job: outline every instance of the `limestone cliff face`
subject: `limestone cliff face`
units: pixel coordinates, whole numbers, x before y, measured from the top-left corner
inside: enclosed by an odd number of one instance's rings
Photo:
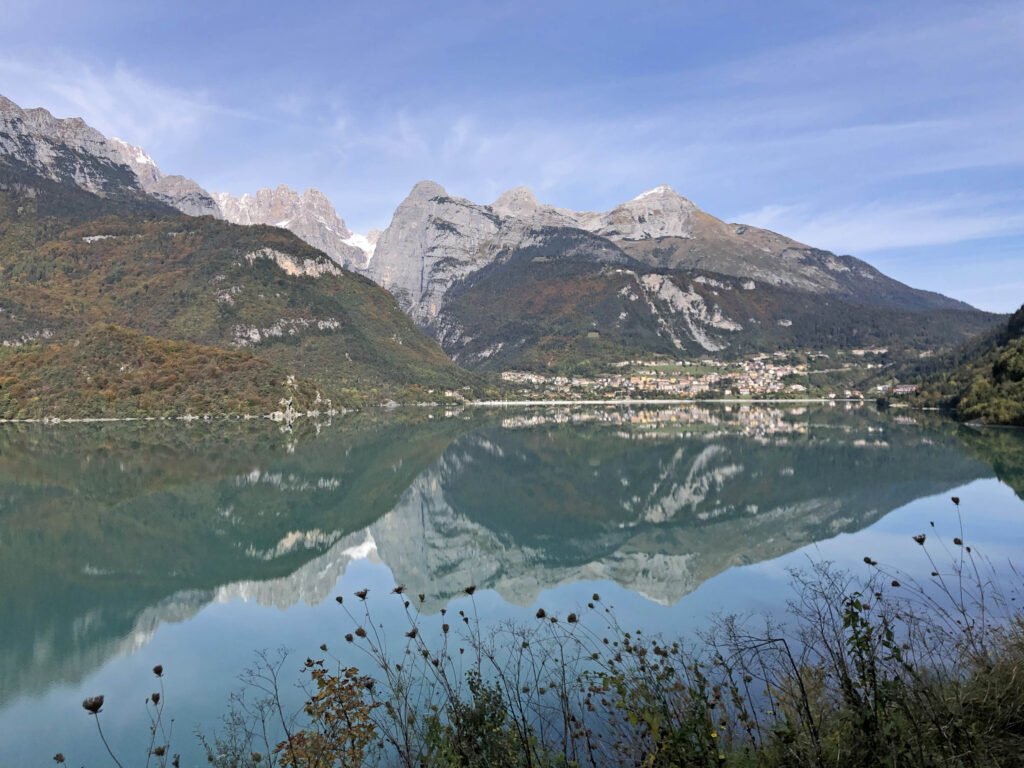
[[[309,244],[323,251],[337,263],[349,269],[365,270],[372,258],[377,232],[362,236],[352,232],[338,214],[328,198],[320,190],[308,189],[301,194],[285,185],[279,185],[276,189],[262,188],[254,195],[244,194],[239,198],[223,192],[214,194],[221,213],[226,220],[236,224],[247,225],[260,224],[280,227],[290,230]]]
[[[141,191],[141,186],[131,171],[124,164],[117,147],[79,118],[57,119],[45,109],[24,109],[0,95],[0,155],[23,164],[42,176],[54,181],[71,183],[92,193],[103,195],[125,191]]]
[[[533,366],[590,342],[598,355],[713,352],[744,345],[763,351],[794,344],[813,345],[823,312],[846,314],[846,326],[865,325],[855,333],[874,333],[870,306],[905,312],[972,309],[963,303],[898,283],[856,258],[828,253],[769,231],[719,220],[663,184],[605,212],[577,211],[541,204],[527,187],[512,188],[488,206],[450,195],[436,182],[417,183],[382,236],[366,274],[395,295],[403,309],[459,362],[472,367]],[[908,321],[898,317],[885,326],[885,333],[894,333]],[[851,303],[838,309],[820,298],[824,295]],[[770,328],[794,328],[786,339]],[[799,324],[789,317],[799,310]]]
[[[104,196],[119,196],[144,193],[189,215],[209,215],[220,217],[219,209],[211,196],[194,181],[178,175],[166,176],[143,149],[116,138],[109,139],[79,118],[57,119],[45,109],[24,109],[0,95],[0,154],[25,165],[41,175],[54,181],[71,183],[89,192]]]
[[[502,248],[523,245],[530,239],[530,227],[524,219],[502,215],[490,207],[476,204],[462,198],[450,197],[441,185],[430,181],[420,181],[398,207],[390,225],[380,237],[367,275],[394,294],[403,308],[422,326],[429,326],[437,320],[446,293],[453,284],[490,263]]]
[[[645,192],[605,213],[589,212],[566,212],[580,227],[613,240],[638,240],[671,236],[675,237],[692,238],[696,233],[696,217],[700,211],[694,203],[677,194],[669,185],[662,185]]]
[[[145,150],[114,137],[110,142],[121,162],[131,168],[137,177],[142,188],[150,195],[189,215],[196,216],[210,215],[216,218],[222,218],[219,206],[210,194],[193,180],[180,175],[165,175]]]

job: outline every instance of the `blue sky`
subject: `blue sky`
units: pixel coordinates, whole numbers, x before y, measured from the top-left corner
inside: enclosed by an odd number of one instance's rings
[[[165,172],[190,175],[208,189],[237,194],[279,184],[323,189],[353,229],[383,228],[414,182],[429,177],[457,195],[488,203],[509,187],[528,184],[542,201],[578,209],[605,209],[665,182],[715,216],[774,229],[810,244],[863,258],[896,278],[1002,312],[1024,303],[1024,5],[1019,2],[598,2],[226,2],[222,3],[4,0],[0,21],[0,92],[25,107],[44,106],[60,117],[79,115],[104,132],[145,146]]]

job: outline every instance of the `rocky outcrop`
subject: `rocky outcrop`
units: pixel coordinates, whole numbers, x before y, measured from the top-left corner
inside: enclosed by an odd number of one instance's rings
[[[116,146],[79,118],[58,119],[42,108],[24,110],[4,97],[0,95],[0,157],[19,163],[43,177],[57,182],[68,183],[95,194],[105,195],[141,192],[141,185],[131,170],[125,166]]]
[[[0,154],[22,164],[36,173],[53,181],[72,184],[86,191],[103,196],[123,197],[144,193],[189,215],[209,215],[220,217],[219,208],[211,196],[194,181],[178,175],[166,176],[143,149],[116,138],[109,139],[79,118],[57,119],[45,109],[23,109],[0,95]]]
[[[144,191],[159,200],[189,215],[196,216],[210,215],[221,219],[220,209],[213,197],[195,181],[180,175],[165,175],[145,150],[115,137],[110,139],[110,144],[114,147],[121,162],[132,169]]]
[[[355,270],[365,270],[371,262],[379,231],[364,236],[351,232],[328,199],[320,190],[308,189],[301,194],[285,185],[279,185],[276,189],[262,188],[254,195],[244,194],[239,198],[223,192],[214,194],[222,216],[229,222],[244,225],[262,224],[288,229],[312,246],[321,250],[343,267]]]
[[[504,217],[487,206],[478,205],[462,198],[450,197],[442,186],[432,181],[421,181],[415,185],[407,198],[398,206],[390,225],[380,237],[368,273],[371,278],[395,295],[403,309],[423,327],[436,323],[446,293],[452,285],[488,264],[503,247],[521,243],[528,231],[517,218]]]
[[[696,219],[700,211],[694,203],[677,194],[669,185],[662,185],[645,192],[605,213],[589,212],[566,212],[570,217],[582,228],[613,240],[640,240],[670,236],[674,237],[691,238],[695,236]]]
[[[815,337],[820,312],[843,314],[845,328],[862,324],[874,334],[870,307],[881,307],[903,313],[925,310],[971,310],[967,305],[940,295],[914,289],[889,278],[861,260],[816,249],[767,230],[720,221],[663,184],[605,212],[577,211],[541,204],[526,186],[508,190],[487,206],[449,195],[441,185],[425,180],[414,187],[381,237],[366,274],[395,295],[403,309],[459,362],[472,368],[548,364],[562,354],[578,355],[582,343],[588,345],[587,356],[653,352],[676,354],[715,352],[745,344],[760,351],[795,345],[835,344],[835,339]],[[795,303],[804,308],[801,323],[792,322],[783,310]],[[841,307],[820,300],[825,295],[850,303]],[[768,327],[787,328],[788,338],[763,330]],[[886,326],[892,334],[905,319],[896,317]],[[634,278],[623,285],[625,272]],[[621,270],[603,269],[615,263]]]

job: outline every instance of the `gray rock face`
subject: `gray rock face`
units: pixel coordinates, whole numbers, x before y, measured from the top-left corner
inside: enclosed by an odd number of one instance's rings
[[[425,181],[416,185],[379,241],[368,275],[395,295],[403,309],[438,339],[449,353],[466,364],[479,363],[501,347],[527,341],[501,337],[470,339],[467,330],[480,316],[452,318],[453,286],[476,283],[479,271],[508,257],[508,253],[547,242],[548,254],[536,254],[534,262],[550,262],[558,249],[552,242],[571,242],[568,231],[596,236],[640,271],[704,271],[741,279],[749,291],[757,284],[851,299],[859,303],[908,310],[935,309],[970,309],[967,305],[939,295],[916,290],[884,276],[865,262],[816,249],[769,231],[719,220],[663,184],[605,212],[577,211],[541,204],[527,187],[511,188],[489,206],[450,196],[438,183]],[[712,327],[732,333],[742,330],[741,324],[720,315],[717,307],[701,305],[697,295],[672,295],[667,315],[652,304],[656,324],[667,334],[673,324],[683,330],[671,331],[674,348],[683,349],[687,338],[709,352],[722,349],[728,344],[705,333]],[[643,287],[667,300],[673,283],[656,276],[643,277]],[[595,263],[607,260],[601,250],[591,243],[588,247]],[[463,348],[472,341],[480,348],[467,357]],[[529,279],[529,273],[521,269],[512,279]]]
[[[24,109],[0,95],[0,154],[24,164],[42,176],[58,182],[70,183],[95,194],[105,195],[117,192],[141,190],[141,186],[130,169],[125,167],[116,147],[101,134],[79,118],[57,119],[45,109]]]
[[[462,198],[450,197],[442,186],[432,181],[420,181],[396,210],[390,225],[380,237],[368,273],[371,278],[395,295],[403,309],[423,326],[430,326],[437,321],[445,294],[452,284],[485,266],[504,248],[524,245],[531,235],[529,220],[501,214],[491,207],[476,204]]]
[[[0,153],[26,165],[41,175],[54,181],[71,183],[87,191],[101,195],[145,193],[187,214],[220,216],[219,209],[211,196],[194,181],[178,175],[166,176],[143,149],[116,138],[109,139],[79,118],[57,119],[45,109],[23,109],[0,95]]]
[[[300,194],[285,185],[279,185],[276,189],[262,188],[254,195],[244,194],[239,198],[226,193],[214,193],[217,204],[224,218],[230,222],[243,225],[264,224],[288,229],[309,244],[323,251],[337,263],[349,269],[365,270],[372,259],[378,232],[363,236],[353,233],[338,214],[328,198],[320,190],[308,189]]]
[[[193,180],[180,175],[165,175],[145,150],[115,137],[108,141],[113,146],[121,163],[130,167],[137,177],[144,191],[161,201],[189,215],[196,216],[210,215],[216,218],[222,218],[219,206],[210,194]]]
[[[589,212],[565,212],[579,227],[616,241],[625,240],[641,240],[664,237],[692,238],[696,236],[696,219],[700,211],[694,203],[677,194],[669,185],[662,185],[645,192],[605,213]]]

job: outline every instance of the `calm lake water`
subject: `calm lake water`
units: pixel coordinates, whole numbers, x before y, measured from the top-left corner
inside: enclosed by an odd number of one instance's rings
[[[61,750],[72,765],[108,765],[91,719],[80,706],[86,696],[105,694],[104,729],[126,764],[142,764],[148,724],[142,702],[154,688],[151,667],[164,665],[168,715],[176,717],[172,747],[186,765],[206,764],[192,729],[223,714],[238,677],[259,649],[290,648],[296,658],[285,668],[298,681],[300,662],[324,641],[336,649],[351,626],[333,598],[368,587],[376,616],[385,626],[398,621],[398,606],[388,593],[398,582],[425,596],[424,613],[469,608],[463,588],[478,585],[473,601],[482,623],[529,619],[540,606],[551,612],[578,610],[596,590],[624,624],[669,636],[690,635],[716,613],[781,613],[790,594],[788,569],[827,559],[859,573],[864,555],[910,567],[918,553],[909,536],[931,528],[952,536],[957,520],[949,496],[961,497],[969,540],[996,564],[1024,560],[1024,436],[1020,430],[975,430],[927,415],[840,406],[753,407],[689,406],[678,408],[507,408],[452,412],[411,409],[350,415],[285,431],[267,422],[70,425],[0,425],[0,766],[45,766]]]

